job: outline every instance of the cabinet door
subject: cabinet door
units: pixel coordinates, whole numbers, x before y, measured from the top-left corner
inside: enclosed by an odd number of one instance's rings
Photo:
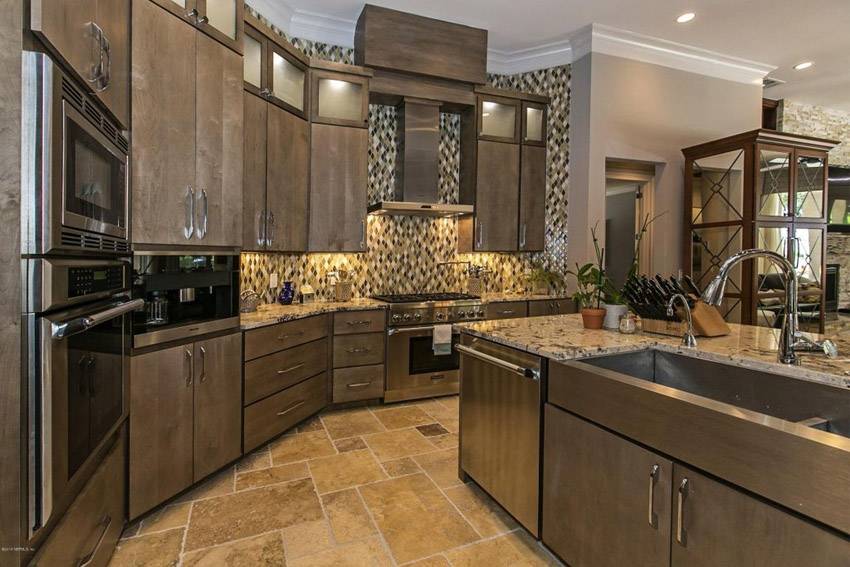
[[[265,100],[247,92],[244,96],[244,123],[242,204],[243,212],[242,230],[243,229],[242,245],[245,250],[259,250],[265,247],[266,235],[265,231],[266,213],[267,153],[267,130],[269,105]]]
[[[743,565],[781,567],[816,565],[820,567],[846,566],[850,557],[850,540],[819,528],[768,503],[701,475],[677,463],[674,472],[674,492],[672,567],[713,567],[721,565]]]
[[[307,118],[306,108],[308,80],[306,67],[289,54],[283,48],[268,41],[268,61],[269,67],[267,72],[268,82],[268,89],[270,100],[303,118]]]
[[[795,266],[799,280],[798,296],[799,314],[799,321],[801,329],[809,332],[824,333],[824,317],[826,281],[826,227],[822,224],[811,224],[795,223],[789,245],[789,258]]]
[[[154,507],[192,484],[193,480],[193,346],[189,344],[138,356],[131,358],[130,399],[130,455],[129,460],[130,482],[130,517],[134,518]]]
[[[265,96],[264,87],[268,84],[267,72],[268,68],[267,61],[268,52],[267,47],[268,40],[259,32],[252,27],[246,25],[244,29],[243,44],[243,72],[244,86],[247,91],[259,96]]]
[[[118,120],[124,128],[130,128],[130,22],[130,0],[97,0],[97,23],[102,28],[109,46],[108,56],[106,55],[108,82],[103,90],[96,94]]]
[[[478,109],[479,139],[512,143],[520,142],[521,116],[521,101],[514,99],[495,97],[486,97],[478,96]]]
[[[827,161],[826,154],[819,152],[805,152],[798,149],[795,153],[794,214],[797,219],[810,222],[826,222],[826,201],[828,177],[827,172]]]
[[[197,30],[149,1],[133,1],[132,68],[133,163],[132,172],[132,236],[134,244],[188,244],[194,236],[194,220],[193,215],[195,183],[195,42]]]
[[[475,251],[516,251],[518,243],[518,217],[520,158],[520,145],[488,141],[478,141],[477,185],[475,204],[475,222],[473,240]]]
[[[31,7],[30,27],[49,47],[70,65],[70,66],[85,82],[90,90],[93,84],[95,68],[99,58],[100,49],[92,24],[97,18],[97,0],[32,0]]]
[[[313,122],[334,125],[367,128],[368,122],[369,83],[368,78],[341,73],[313,70],[312,75],[312,88],[311,113]]]
[[[317,252],[360,252],[366,250],[367,166],[368,133],[367,129],[343,127],[313,123],[311,143],[311,183],[309,237],[309,250]]]
[[[529,145],[545,146],[547,139],[547,106],[542,104],[523,102],[522,107],[522,143]]]
[[[268,111],[267,182],[268,240],[267,249],[278,251],[306,251],[308,236],[310,156],[309,125],[306,121],[274,105],[269,105]]]
[[[757,145],[756,150],[755,200],[754,207],[757,220],[785,220],[792,215],[791,191],[793,158],[793,153],[791,149],[779,146]]]
[[[633,565],[667,567],[670,560],[670,509],[673,466],[670,461],[547,403],[544,420],[544,462],[542,500],[542,540],[568,565],[618,566]]]
[[[243,153],[243,70],[241,57],[208,37],[197,34],[196,94],[196,239],[205,245],[237,247],[241,245]]]
[[[244,3],[240,0],[196,0],[198,13],[196,23],[202,31],[241,55],[242,52],[243,24],[243,11]]]
[[[159,5],[179,17],[184,19],[188,22],[194,24],[198,13],[198,0],[150,0]]]
[[[236,333],[226,336],[194,343],[195,377],[194,406],[194,482],[200,480],[239,456],[241,449],[241,392],[242,388],[241,371],[241,333]]]
[[[519,251],[543,251],[545,244],[545,209],[546,187],[546,147],[536,146],[523,145],[521,152],[520,202],[519,209]]]

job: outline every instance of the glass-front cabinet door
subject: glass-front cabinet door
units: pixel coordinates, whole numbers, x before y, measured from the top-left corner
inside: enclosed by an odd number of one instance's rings
[[[792,215],[791,188],[792,181],[793,151],[788,148],[762,145],[756,145],[755,198],[754,204],[755,216],[758,220],[771,220],[786,219]]]
[[[826,164],[826,155],[816,152],[804,152],[798,149],[795,159],[794,214],[797,219],[807,221],[826,222],[825,198],[827,185]]]
[[[527,145],[536,145],[545,146],[546,138],[547,109],[546,105],[527,102],[523,102],[522,107],[522,142]]]
[[[246,89],[251,91],[255,94],[261,94],[260,92],[267,83],[267,54],[265,44],[266,40],[259,32],[246,25],[243,43],[243,61],[244,71],[243,76]]]
[[[732,151],[697,159],[692,163],[691,184],[691,218],[694,225],[741,222],[744,220],[744,186],[746,157],[744,149],[737,149]]]
[[[743,248],[743,227],[739,225],[722,226],[693,227],[691,231],[691,264],[690,268],[693,279],[701,289],[705,289],[716,275],[724,261]],[[721,312],[725,317],[730,314],[734,314],[736,318],[726,320],[733,322],[740,322],[740,305],[744,291],[742,284],[742,265],[738,264],[733,268],[725,290],[724,301]]]
[[[822,332],[822,320],[825,296],[825,240],[826,232],[823,225],[798,223],[794,226],[793,235],[789,243],[789,256],[796,269],[799,281],[798,296],[799,314],[798,318],[802,329],[811,332]]]
[[[521,126],[521,102],[517,100],[496,97],[478,96],[479,125],[479,139],[514,143],[519,143],[519,133]]]
[[[755,297],[754,306],[754,324],[766,327],[777,328],[781,326],[785,312],[785,278],[779,266],[771,260],[762,257],[754,259],[754,292]],[[789,253],[790,224],[772,224],[758,223],[755,229],[755,247],[771,251],[787,258]]]
[[[291,56],[282,48],[270,42],[269,51],[268,88],[271,99],[288,110],[292,111],[304,118],[307,87],[307,69],[302,63]]]
[[[195,0],[197,5],[196,9],[198,13],[196,24],[205,32],[237,52],[242,53],[243,19],[243,2],[239,0]]]
[[[369,95],[368,78],[322,70],[312,70],[312,121],[328,124],[345,126],[366,127],[368,122],[368,105]]]

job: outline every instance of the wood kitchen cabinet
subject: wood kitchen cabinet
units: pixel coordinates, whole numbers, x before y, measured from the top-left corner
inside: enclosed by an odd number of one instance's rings
[[[134,165],[132,169],[133,207],[133,245],[194,245],[240,247],[242,234],[243,102],[241,57],[151,2],[133,2],[132,85],[133,145]]]
[[[571,299],[567,298],[558,298],[560,299],[534,300],[528,301],[528,316],[531,317],[553,315],[572,314],[578,312],[575,302]]]
[[[125,129],[130,127],[129,80],[130,58],[130,0],[33,0],[30,5],[30,28],[49,47],[53,54],[63,59],[76,74],[88,91],[96,96]]]
[[[239,54],[242,53],[243,23],[244,3],[239,0],[151,0],[185,21]]]
[[[241,334],[235,334],[178,346],[132,357],[130,385],[130,518],[136,518],[239,456],[241,451]]]

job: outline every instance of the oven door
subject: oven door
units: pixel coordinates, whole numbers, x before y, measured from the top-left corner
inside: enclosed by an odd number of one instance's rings
[[[130,323],[129,313],[143,306],[142,300],[131,300],[124,296],[116,296],[110,300],[49,315],[31,316],[29,330],[30,409],[29,440],[30,529],[33,534],[67,507],[96,467],[109,440],[128,415],[128,355]]]
[[[53,141],[60,146],[54,154],[62,159],[61,169],[62,175],[61,185],[62,225],[80,230],[113,236],[119,239],[127,239],[128,182],[126,154],[91,124],[85,117],[66,101],[62,100],[62,121],[61,138]]]
[[[451,354],[435,356],[433,349],[433,326],[416,327],[397,327],[388,329],[387,389],[397,392],[389,395],[390,401],[435,395],[454,393],[458,392],[459,364],[459,355],[454,347],[459,339],[459,333],[453,332]]]

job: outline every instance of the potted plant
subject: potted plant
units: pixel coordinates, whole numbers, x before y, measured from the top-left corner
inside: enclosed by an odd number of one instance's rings
[[[596,255],[596,261],[580,266],[576,263],[576,270],[567,272],[576,278],[577,287],[572,299],[580,309],[585,329],[601,329],[606,312],[602,305],[602,296],[605,286],[606,279],[603,268],[605,250],[599,246],[596,236],[596,225],[591,229]]]
[[[536,295],[549,295],[551,291],[563,287],[564,281],[563,277],[558,273],[547,269],[539,262],[533,262],[531,271],[527,274],[526,279],[527,283],[531,288],[532,293]]]

